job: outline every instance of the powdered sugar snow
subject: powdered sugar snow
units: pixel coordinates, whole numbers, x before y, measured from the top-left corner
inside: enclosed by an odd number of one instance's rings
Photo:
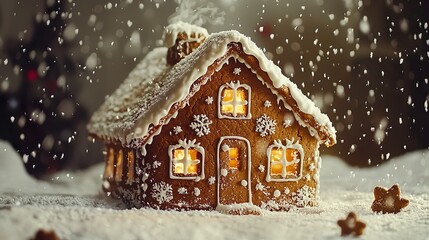
[[[340,230],[336,223],[338,219],[344,219],[349,211],[355,211],[360,219],[367,224],[363,238],[368,239],[427,239],[429,226],[429,151],[418,151],[391,160],[380,167],[361,169],[348,166],[342,161],[334,157],[324,156],[321,174],[321,198],[318,206],[292,210],[288,212],[263,212],[261,216],[230,216],[217,212],[197,211],[181,212],[146,209],[124,209],[119,202],[106,198],[99,194],[101,165],[80,173],[68,173],[73,179],[62,173],[58,175],[58,180],[43,182],[34,180],[25,173],[19,158],[7,144],[0,142],[0,239],[29,239],[39,228],[52,229],[63,239],[241,239],[323,239],[340,238]],[[377,214],[372,212],[370,207],[373,199],[373,186],[389,187],[397,182],[401,186],[402,196],[410,200],[410,205],[397,214]],[[63,177],[69,180],[62,182]]]

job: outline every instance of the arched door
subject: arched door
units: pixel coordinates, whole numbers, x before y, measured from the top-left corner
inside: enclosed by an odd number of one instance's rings
[[[217,188],[218,204],[227,205],[245,203],[251,203],[251,184],[250,180],[251,168],[251,153],[250,144],[248,140],[242,137],[236,136],[222,136],[219,141],[217,151],[217,158],[218,184]]]

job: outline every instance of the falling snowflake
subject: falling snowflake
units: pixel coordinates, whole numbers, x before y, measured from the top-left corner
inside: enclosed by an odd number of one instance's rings
[[[181,194],[187,194],[187,189],[183,187],[181,187],[178,189],[178,193]]]
[[[264,103],[264,107],[268,108],[272,106],[272,103],[268,100],[267,99]]]
[[[216,179],[214,176],[210,176],[212,177],[208,178],[208,181],[209,185],[213,185],[215,183]]]
[[[261,136],[264,137],[268,135],[271,135],[275,133],[276,125],[276,121],[272,119],[265,114],[264,113],[261,117],[257,118],[256,123],[256,132],[260,133]]]
[[[181,126],[175,126],[173,129],[174,134],[176,135],[184,131],[182,130]]]
[[[261,164],[260,164],[258,168],[260,172],[264,172],[265,170],[265,166]]]
[[[234,68],[233,73],[236,75],[240,75],[241,72],[241,68],[237,67],[238,68]]]
[[[173,198],[172,186],[170,184],[160,181],[162,182],[156,183],[154,185],[152,191],[152,197],[160,204],[164,203],[165,202],[170,202]]]
[[[161,166],[161,162],[159,161],[154,161],[153,164],[153,169],[155,169]]]
[[[302,188],[298,189],[298,191],[292,194],[292,199],[296,202],[297,206],[302,207],[308,206],[312,206],[314,203],[316,192],[314,188],[311,188],[306,185],[305,184]]]
[[[208,96],[205,100],[205,102],[209,105],[211,105],[212,104],[214,99],[212,98],[214,97]]]
[[[213,123],[212,122],[205,114],[201,114],[199,115],[195,115],[193,116],[194,120],[195,121],[191,122],[190,126],[195,132],[198,137],[201,137],[210,133],[210,129],[209,125]]]

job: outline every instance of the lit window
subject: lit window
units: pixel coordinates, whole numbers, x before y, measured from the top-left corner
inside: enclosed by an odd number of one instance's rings
[[[119,150],[117,157],[116,165],[115,176],[115,181],[120,182],[122,179],[123,163],[123,151],[121,150]]]
[[[219,93],[218,100],[219,98],[218,115],[219,118],[242,119],[251,119],[250,108],[251,88],[246,84],[241,84],[238,80],[236,83],[232,82],[222,85],[219,90]]]
[[[271,152],[271,175],[280,175],[284,178],[288,176],[292,176],[292,178],[297,177],[298,175],[298,168],[300,160],[298,151],[294,149],[289,149],[289,148],[285,151],[282,149],[272,149]],[[284,153],[285,155],[286,153],[285,158],[284,157]]]
[[[238,158],[239,160],[239,149],[237,148],[229,148],[229,169],[234,169],[232,170],[238,169],[239,163]]]
[[[187,154],[185,157],[185,149],[176,149],[174,150],[173,151],[173,173],[175,174],[192,175],[197,175],[198,171],[198,166],[199,161],[197,158],[198,152],[194,149],[189,149],[187,150]]]
[[[109,147],[107,155],[106,159],[107,158],[104,174],[104,179],[111,179],[113,178],[114,164],[114,151],[111,147],[110,149]]]
[[[127,182],[129,183],[133,182],[134,178],[134,152],[132,150],[127,153],[128,167]]]
[[[202,179],[204,178],[204,150],[195,140],[188,140],[179,140],[179,143],[175,145],[170,145],[168,150],[170,159],[170,178],[175,179],[194,179],[198,177]]]
[[[302,166],[302,160],[304,156],[303,149],[301,145],[297,142],[295,143],[286,139],[286,145],[283,145],[280,140],[275,140],[273,145],[269,146],[267,152],[269,173],[268,171],[267,176],[267,181],[288,181],[297,180],[301,178]]]

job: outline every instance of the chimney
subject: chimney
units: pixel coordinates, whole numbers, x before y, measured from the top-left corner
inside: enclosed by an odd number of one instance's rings
[[[204,41],[208,35],[208,33],[206,29],[198,26],[186,23],[179,21],[181,22],[173,23],[166,27],[164,34],[164,38],[165,46],[168,47],[167,58],[167,63],[171,65],[175,64],[197,49]]]

